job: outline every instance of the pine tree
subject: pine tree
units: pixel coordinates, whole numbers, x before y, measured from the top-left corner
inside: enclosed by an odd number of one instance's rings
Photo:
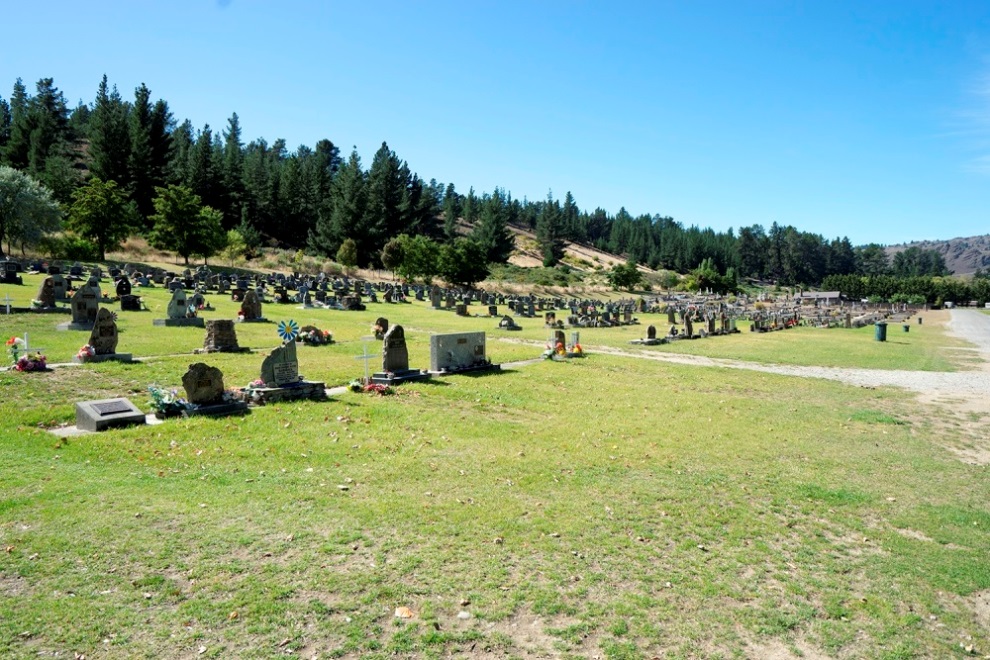
[[[398,236],[404,229],[401,208],[402,196],[407,182],[402,173],[403,165],[394,152],[389,149],[384,141],[376,153],[367,175],[367,205],[366,212],[369,218],[364,222],[368,231],[365,244],[360,252],[362,259],[377,258],[378,253],[388,238]]]
[[[131,148],[128,121],[128,108],[121,98],[116,87],[108,89],[107,75],[104,75],[98,89],[97,95],[88,125],[89,135],[90,173],[104,181],[115,181],[123,188],[129,187],[128,162]]]
[[[129,193],[142,219],[146,219],[154,213],[153,200],[155,186],[161,183],[155,179],[153,167],[152,136],[153,113],[150,98],[150,90],[142,83],[135,91],[135,99],[129,117],[129,135],[131,148],[128,159],[129,179]]]
[[[315,227],[310,233],[308,243],[311,249],[321,254],[331,257],[336,255],[345,239],[350,238],[355,241],[356,248],[362,248],[355,253],[360,254],[371,244],[364,241],[366,210],[366,201],[365,178],[357,151],[353,150],[349,160],[341,166],[331,185],[329,203],[322,208]],[[357,241],[362,241],[359,247]]]
[[[236,111],[229,119],[227,128],[223,134],[224,139],[223,160],[221,171],[221,181],[226,194],[223,207],[224,215],[229,224],[234,224],[240,220],[244,203],[245,187],[243,179],[244,169],[244,154],[241,139],[241,129]]]
[[[507,212],[504,194],[497,187],[491,196],[485,196],[480,203],[480,217],[469,237],[481,246],[486,256],[486,263],[506,263],[515,246],[514,236],[507,228]],[[472,187],[469,193],[468,201],[474,196]],[[467,203],[464,210],[467,216]]]
[[[29,123],[28,110],[29,98],[24,84],[21,78],[17,78],[14,85],[10,103],[10,132],[3,153],[3,159],[6,164],[18,169],[26,169],[28,164],[28,156],[30,148],[30,137],[31,127]]]
[[[457,235],[457,225],[461,210],[460,198],[453,183],[449,183],[446,189],[443,202],[444,232],[447,241],[452,242]]]
[[[552,192],[548,194],[546,205],[544,205],[537,222],[537,240],[543,259],[543,264],[546,268],[555,266],[563,256],[565,247],[564,234],[565,228],[563,224],[564,217],[559,204],[553,197]]]
[[[582,226],[579,220],[580,212],[572,194],[569,190],[565,196],[562,212],[562,222],[565,234],[570,240],[582,242],[586,241]]]

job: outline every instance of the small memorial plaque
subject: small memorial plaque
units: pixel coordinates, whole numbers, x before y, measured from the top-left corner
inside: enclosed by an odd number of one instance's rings
[[[92,406],[101,416],[130,412],[133,408],[125,400],[114,400],[101,403],[93,403]]]
[[[273,364],[273,371],[276,384],[281,385],[291,383],[298,381],[298,362],[282,362]]]

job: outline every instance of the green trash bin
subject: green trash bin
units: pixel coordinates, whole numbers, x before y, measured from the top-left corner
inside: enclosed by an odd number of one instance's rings
[[[887,334],[887,323],[882,321],[875,323],[875,340],[881,342],[885,342]]]

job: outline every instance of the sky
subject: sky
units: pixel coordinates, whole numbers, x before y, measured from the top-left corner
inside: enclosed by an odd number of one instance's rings
[[[383,141],[422,178],[486,193],[500,187],[521,199],[563,198],[570,190],[580,208],[668,216],[684,225],[721,230],[775,222],[832,238],[846,236],[854,245],[946,239],[990,234],[990,3],[983,0],[671,1],[441,0],[400,1],[140,0],[8,2],[0,64],[0,95],[7,100],[18,76],[32,92],[38,79],[52,77],[71,105],[92,103],[103,74],[128,101],[142,82],[168,103],[175,119],[221,131],[236,111],[244,140],[284,138],[291,149],[329,138],[346,157],[355,147],[366,169]]]

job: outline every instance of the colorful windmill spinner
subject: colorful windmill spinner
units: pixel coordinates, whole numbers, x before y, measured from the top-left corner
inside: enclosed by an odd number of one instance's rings
[[[284,342],[290,342],[295,339],[299,332],[299,325],[293,320],[283,321],[278,322],[277,330],[280,337]]]

